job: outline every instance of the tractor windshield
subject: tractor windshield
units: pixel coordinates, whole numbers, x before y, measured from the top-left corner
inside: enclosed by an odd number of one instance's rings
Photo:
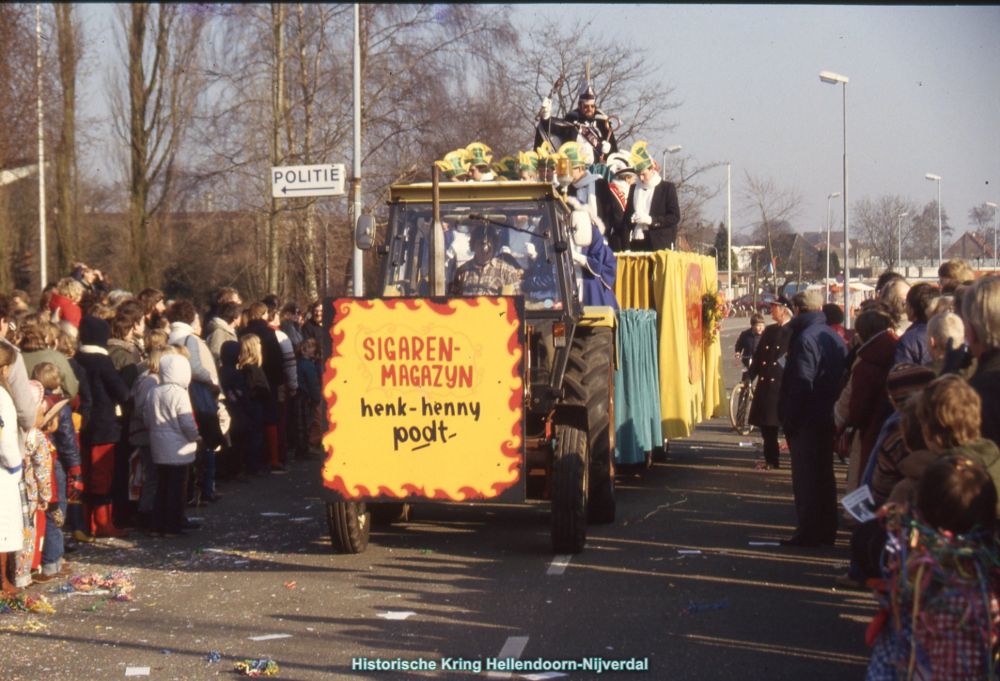
[[[523,294],[527,310],[563,309],[563,301],[556,265],[555,239],[552,221],[556,218],[551,201],[521,201],[493,202],[441,203],[441,218],[445,232],[445,257],[446,293],[450,296],[509,295]],[[431,203],[401,203],[393,207],[390,228],[389,258],[383,282],[392,293],[403,296],[430,296],[430,238],[433,216]]]

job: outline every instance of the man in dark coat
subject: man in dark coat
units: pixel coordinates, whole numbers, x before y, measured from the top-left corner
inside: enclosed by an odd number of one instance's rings
[[[546,140],[554,149],[558,149],[563,143],[571,141],[578,142],[592,152],[589,156],[591,165],[603,163],[608,156],[618,151],[618,144],[611,126],[609,116],[596,107],[596,94],[589,82],[589,77],[584,79],[579,93],[577,109],[568,113],[564,119],[551,118],[551,100],[547,97],[542,103],[541,119],[537,125],[534,147],[539,148]]]
[[[833,443],[835,431],[833,411],[844,370],[847,348],[842,339],[828,326],[822,310],[824,296],[816,291],[800,291],[793,296],[792,303],[796,317],[788,324],[792,332],[779,400],[779,414],[791,454],[793,491],[798,522],[796,534],[780,543],[786,546],[833,546],[838,528],[836,485],[833,468]]]
[[[780,450],[778,433],[781,423],[778,417],[778,405],[785,362],[784,358],[792,332],[788,324],[792,317],[792,312],[786,305],[788,299],[782,298],[771,305],[771,316],[775,323],[765,328],[760,337],[747,374],[750,380],[759,377],[749,415],[749,423],[760,428],[764,443],[765,466],[769,469],[780,469],[779,456]]]
[[[980,396],[982,403],[981,436],[996,443],[1000,443],[1000,312],[995,301],[1000,300],[1000,278],[992,276],[978,278],[963,298],[963,313],[966,329],[966,338],[970,352],[978,361],[976,370],[969,383]]]
[[[631,186],[624,215],[618,229],[616,243],[620,244],[621,250],[642,251],[655,251],[674,248],[680,219],[680,211],[676,187],[661,177],[654,167],[654,162],[646,150],[644,142],[638,142],[632,149],[633,168],[638,175],[638,182]]]

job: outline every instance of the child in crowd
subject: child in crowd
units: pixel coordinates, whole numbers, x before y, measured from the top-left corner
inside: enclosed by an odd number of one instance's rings
[[[25,544],[25,526],[23,512],[23,458],[20,450],[17,423],[17,412],[8,381],[9,376],[17,356],[17,351],[8,344],[0,343],[0,420],[4,425],[0,429],[0,588],[4,595],[14,595],[21,592],[14,584],[15,557]]]
[[[297,368],[299,389],[297,395],[296,423],[298,435],[296,442],[296,452],[297,458],[306,459],[310,457],[310,448],[313,443],[314,419],[317,408],[322,398],[319,369],[315,361],[317,352],[316,341],[311,338],[305,340],[297,346],[298,358]]]
[[[250,410],[250,428],[247,435],[246,462],[246,472],[252,476],[262,475],[261,465],[264,464],[264,473],[271,472],[267,460],[262,456],[264,433],[264,412],[266,407],[272,403],[270,387],[262,368],[262,348],[260,338],[254,334],[247,334],[240,338],[240,350],[238,358],[237,367],[243,374],[249,399],[248,403]]]
[[[36,425],[26,434],[26,449],[23,467],[26,509],[25,521],[24,544],[16,556],[14,586],[24,589],[32,584],[32,571],[36,553],[40,546],[45,534],[45,516],[53,491],[52,468],[52,454],[47,438],[41,429],[46,426],[46,412],[44,400],[44,388],[38,381],[32,380],[29,384],[29,389],[36,405]]]
[[[144,371],[139,376],[132,388],[133,407],[129,439],[131,445],[139,449],[142,465],[142,486],[136,523],[137,527],[145,529],[150,527],[157,486],[157,474],[158,468],[152,459],[149,432],[145,417],[145,409],[151,391],[160,384],[159,367],[162,357],[169,354],[176,354],[175,348],[165,344],[166,335],[164,331],[157,330],[146,335],[161,334],[164,342],[152,349],[143,365]]]
[[[80,447],[80,431],[89,420],[92,407],[92,398],[89,381],[84,370],[75,358],[78,347],[76,337],[66,332],[61,332],[57,341],[57,350],[66,357],[68,363],[78,382],[79,390],[77,397],[71,402],[72,414],[69,419],[64,419],[63,428],[72,423],[77,454],[78,466],[82,464],[82,457]],[[68,479],[67,485],[68,493],[67,519],[74,541],[86,543],[94,542],[94,538],[90,531],[89,524],[83,521],[83,474],[78,470],[75,474],[67,469]],[[58,452],[63,432],[61,428],[55,435]],[[62,442],[63,449],[69,449],[69,442]],[[78,333],[77,328],[68,325],[74,334]]]
[[[740,333],[735,346],[735,356],[743,362],[745,368],[748,368],[765,327],[765,320],[763,315],[759,313],[754,313],[750,319],[750,328],[746,329]]]
[[[41,554],[41,574],[35,577],[36,582],[47,582],[63,572],[64,541],[61,529],[64,525],[68,506],[68,477],[72,477],[74,493],[78,495],[82,490],[82,481],[80,459],[72,419],[72,411],[67,400],[61,395],[62,373],[55,364],[44,362],[35,366],[31,377],[42,385],[45,391],[45,408],[48,413],[54,414],[47,428],[43,429],[53,450],[52,464],[53,492],[46,515],[46,532]]]
[[[997,598],[999,583],[995,564],[998,546],[996,531],[998,494],[993,480],[982,463],[961,455],[949,455],[938,460],[925,471],[916,492],[916,509],[910,511],[906,505],[887,507],[884,517],[888,538],[882,569],[887,586],[880,610],[869,629],[868,638],[875,643],[866,679],[876,681],[910,678],[940,681],[994,678],[994,654],[1000,635],[1000,603]]]
[[[151,523],[153,536],[165,536],[169,538],[185,535],[187,529],[197,529],[198,525],[187,520],[184,516],[186,480],[189,467],[194,461],[198,443],[200,439],[188,392],[191,379],[191,367],[188,359],[176,354],[168,354],[161,357],[159,364],[160,384],[152,389],[145,406],[145,422],[148,429],[152,461],[158,466],[156,492]]]

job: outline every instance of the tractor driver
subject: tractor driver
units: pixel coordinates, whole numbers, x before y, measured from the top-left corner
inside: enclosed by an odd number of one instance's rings
[[[521,273],[507,258],[496,257],[500,244],[500,236],[497,228],[481,223],[472,230],[470,241],[470,246],[473,253],[473,258],[458,268],[449,290],[450,295],[468,297],[481,296],[520,295]],[[506,292],[504,287],[511,287]]]

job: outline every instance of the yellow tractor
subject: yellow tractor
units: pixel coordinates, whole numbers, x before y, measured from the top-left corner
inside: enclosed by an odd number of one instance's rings
[[[343,553],[360,553],[367,547],[371,523],[405,521],[414,502],[551,503],[552,549],[559,554],[583,551],[588,523],[612,523],[615,517],[614,425],[615,313],[611,307],[583,307],[572,254],[590,234],[589,216],[569,206],[559,189],[545,182],[433,183],[392,186],[384,241],[376,246],[371,218],[359,219],[357,241],[361,248],[376,247],[382,263],[374,297],[326,299],[323,319],[327,326],[324,383],[330,427],[324,438],[323,482],[333,547]]]

